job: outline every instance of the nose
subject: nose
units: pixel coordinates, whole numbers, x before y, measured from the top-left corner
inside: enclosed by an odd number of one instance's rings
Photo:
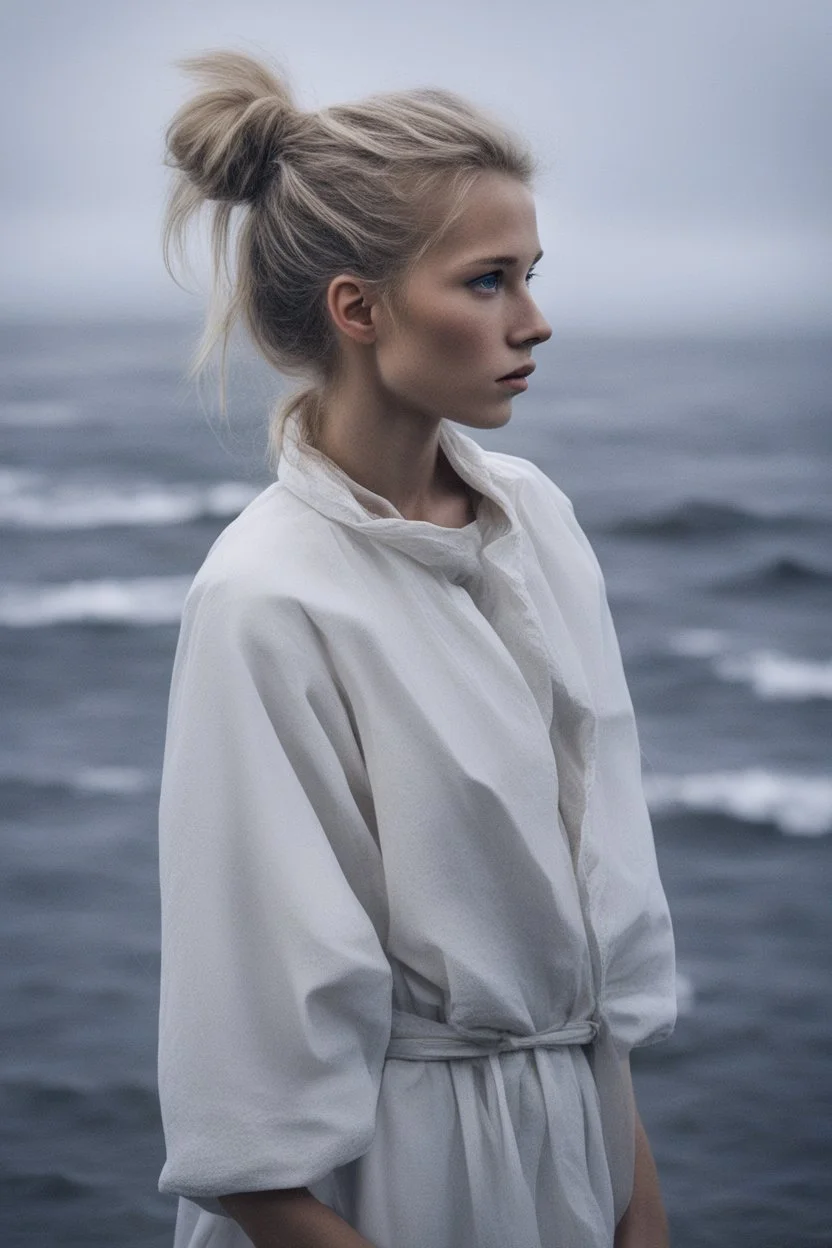
[[[509,336],[510,344],[515,347],[533,346],[548,341],[552,335],[552,329],[544,317],[531,295],[527,295],[524,300],[523,313],[517,318],[517,322]]]

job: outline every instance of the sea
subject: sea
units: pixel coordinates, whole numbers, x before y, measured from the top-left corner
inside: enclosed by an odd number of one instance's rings
[[[658,1166],[675,1248],[830,1248],[832,1241],[832,1055],[830,995],[832,812],[832,433],[832,341],[825,337],[582,337],[563,333],[540,351],[541,367],[504,428],[473,434],[483,446],[531,458],[567,492],[602,564],[639,724],[645,786],[677,939],[679,1018],[673,1038],[632,1055],[638,1100]],[[159,932],[156,817],[167,696],[180,610],[190,580],[219,532],[271,478],[265,450],[268,413],[281,384],[242,352],[234,358],[225,417],[211,388],[197,389],[184,374],[199,331],[191,323],[115,322],[5,327],[0,330],[0,938],[0,1084],[0,1244],[5,1248],[163,1248],[171,1243],[175,1202],[156,1191],[164,1149],[155,1086]]]

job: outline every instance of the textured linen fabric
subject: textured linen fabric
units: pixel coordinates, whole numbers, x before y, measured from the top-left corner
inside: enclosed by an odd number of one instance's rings
[[[458,530],[408,519],[300,439],[295,416],[286,423],[277,479],[215,541],[187,596],[173,674],[160,810],[162,937],[159,1086],[167,1153],[159,1188],[180,1195],[175,1248],[242,1248],[250,1242],[215,1199],[230,1192],[306,1186],[379,1248],[607,1248],[631,1193],[633,1120],[627,1061],[630,1048],[667,1037],[675,1021],[673,937],[642,790],[637,733],[600,569],[566,496],[531,461],[488,450],[443,420],[439,447],[458,474],[481,495],[475,521]],[[482,1056],[433,1061],[386,1057],[395,1011],[427,1021],[483,1047]],[[499,1051],[500,1041],[591,1021],[595,1042]]]

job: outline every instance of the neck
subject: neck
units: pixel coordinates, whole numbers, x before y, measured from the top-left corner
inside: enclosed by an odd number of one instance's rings
[[[382,389],[374,377],[362,375],[364,371],[353,367],[324,397],[317,447],[358,484],[385,498],[407,519],[439,522],[466,523],[473,518],[473,504],[469,487],[459,478],[439,448],[440,420],[396,403]]]

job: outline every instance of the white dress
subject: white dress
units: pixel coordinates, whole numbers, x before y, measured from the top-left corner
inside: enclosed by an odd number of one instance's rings
[[[167,1155],[159,1188],[180,1195],[175,1248],[243,1248],[251,1243],[215,1199],[230,1192],[306,1186],[379,1248],[609,1248],[632,1186],[632,1105],[621,1061],[632,1047],[667,1037],[675,1020],[673,937],[641,785],[640,756],[633,714],[598,564],[565,496],[531,461],[487,450],[444,421],[439,445],[457,473],[482,495],[475,521],[460,530],[404,519],[388,501],[356,484],[328,458],[300,442],[294,416],[286,424],[277,479],[225,529],[206,558],[187,598],[173,675],[160,810],[162,937],[159,1086]]]

